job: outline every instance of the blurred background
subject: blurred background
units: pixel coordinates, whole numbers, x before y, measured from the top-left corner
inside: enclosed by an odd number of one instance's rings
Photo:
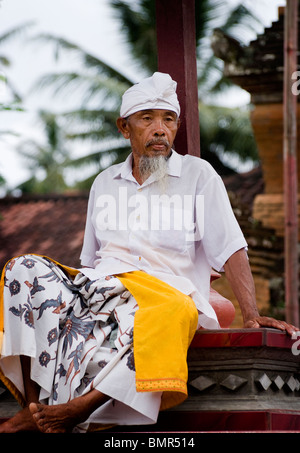
[[[108,166],[124,160],[130,151],[127,142],[121,138],[115,125],[123,93],[128,87],[157,70],[155,0],[0,0],[0,270],[12,257],[26,253],[46,255],[69,266],[80,267],[79,258],[82,246],[89,189],[96,175]],[[195,0],[196,15],[197,63],[201,157],[209,161],[221,176],[228,192],[234,212],[249,245],[248,255],[255,283],[258,307],[261,314],[285,319],[285,286],[283,165],[283,61],[284,0]],[[236,315],[231,327],[242,328],[243,322],[238,303],[226,279],[223,275],[212,282],[212,288],[234,303]],[[0,416],[11,416],[16,409],[10,401],[5,405],[7,394],[0,388],[1,401]],[[300,195],[298,213],[300,226]],[[300,156],[300,147],[298,143],[298,160]]]
[[[127,142],[118,133],[116,125],[122,94],[128,87],[157,70],[155,0],[0,0],[0,269],[14,256],[26,253],[46,255],[70,266],[80,267],[79,257],[82,246],[89,189],[96,175],[110,165],[124,160],[130,152]],[[259,313],[285,318],[284,245],[283,151],[283,27],[285,0],[196,0],[197,69],[201,157],[209,161],[221,176],[228,192],[234,212],[249,245],[248,255],[255,282]],[[237,300],[223,276],[212,283],[213,288],[233,302],[236,308],[236,316],[232,327],[241,327],[243,323]]]
[[[118,0],[51,0],[0,0],[0,196],[18,196],[29,193],[59,193],[88,190],[96,174],[107,166],[124,159],[129,152],[128,145],[120,137],[115,126],[122,94],[127,87],[156,70],[155,0],[122,1]],[[224,62],[213,54],[211,43],[215,30],[245,46],[274,21],[278,19],[278,7],[286,3],[281,0],[196,0],[197,54],[199,93],[201,156],[211,162],[221,175],[246,172],[259,165],[259,157],[249,118],[251,108],[250,95],[223,76]]]

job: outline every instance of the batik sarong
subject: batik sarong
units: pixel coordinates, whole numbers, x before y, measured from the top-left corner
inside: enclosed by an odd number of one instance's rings
[[[137,279],[134,283],[126,273],[118,277],[111,275],[95,281],[88,280],[83,274],[74,271],[72,279],[59,264],[47,258],[34,255],[28,255],[15,258],[7,264],[4,280],[4,332],[0,363],[2,379],[22,405],[24,401],[24,391],[20,355],[31,356],[31,377],[40,387],[40,401],[46,404],[57,404],[64,403],[95,388],[106,395],[110,396],[110,400],[93,413],[87,422],[81,425],[77,430],[86,430],[90,426],[118,424],[150,424],[156,422],[158,413],[162,405],[162,393],[168,390],[170,395],[178,390],[181,397],[164,405],[168,407],[176,404],[186,397],[187,366],[182,375],[168,373],[169,363],[171,355],[159,358],[159,350],[154,351],[156,339],[151,347],[152,329],[156,332],[160,320],[153,324],[153,318],[148,316],[152,308],[144,305],[147,311],[141,318],[139,328],[140,332],[137,344],[139,352],[138,359],[143,369],[138,386],[137,381],[133,343],[135,326],[134,319],[139,307],[134,294],[139,297],[141,273],[136,273]],[[187,348],[196,328],[196,311],[191,304],[192,319],[183,340],[185,351],[182,356],[184,362]],[[154,363],[165,362],[162,368],[166,385],[160,385],[162,374],[161,369],[156,373]],[[147,332],[148,352],[141,350],[143,332]],[[143,378],[147,373],[147,363],[151,363],[149,380]],[[178,387],[174,388],[169,384],[175,379]],[[145,388],[140,388],[143,381],[148,381]],[[155,354],[158,354],[159,361],[153,359]],[[152,348],[152,360],[148,355]]]

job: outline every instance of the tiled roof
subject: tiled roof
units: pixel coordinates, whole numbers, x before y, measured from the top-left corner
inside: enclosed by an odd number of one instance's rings
[[[0,200],[0,267],[2,268],[6,261],[15,256],[26,253],[34,253],[47,255],[69,266],[80,266],[79,257],[82,245],[85,224],[88,194],[78,195],[52,195],[40,196],[36,195],[17,198],[6,197]]]

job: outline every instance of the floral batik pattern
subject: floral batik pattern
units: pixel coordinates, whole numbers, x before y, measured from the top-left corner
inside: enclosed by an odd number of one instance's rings
[[[127,369],[131,372],[135,370],[133,353],[131,347],[133,340],[133,325],[135,312],[139,306],[117,277],[110,276],[94,281],[90,281],[80,273],[72,280],[64,273],[60,267],[48,259],[32,255],[14,258],[6,267],[4,291],[5,311],[4,339],[2,351],[2,357],[25,355],[32,357],[32,377],[41,387],[40,399],[50,404],[63,403],[95,387],[95,378],[127,344],[129,349],[122,359]]]

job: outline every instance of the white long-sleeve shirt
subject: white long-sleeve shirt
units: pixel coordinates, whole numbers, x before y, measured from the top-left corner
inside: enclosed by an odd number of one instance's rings
[[[231,255],[241,248],[246,248],[247,244],[232,210],[225,187],[220,177],[207,161],[190,155],[183,156],[173,151],[168,161],[168,174],[165,194],[162,193],[156,174],[152,174],[141,186],[132,175],[132,154],[123,163],[112,166],[98,175],[91,188],[81,260],[82,265],[90,267],[81,269],[83,273],[93,280],[105,275],[117,274],[137,270],[141,270],[162,280],[193,298],[199,312],[199,325],[208,328],[219,328],[215,312],[209,303],[210,277],[212,268],[222,272],[224,264]]]

